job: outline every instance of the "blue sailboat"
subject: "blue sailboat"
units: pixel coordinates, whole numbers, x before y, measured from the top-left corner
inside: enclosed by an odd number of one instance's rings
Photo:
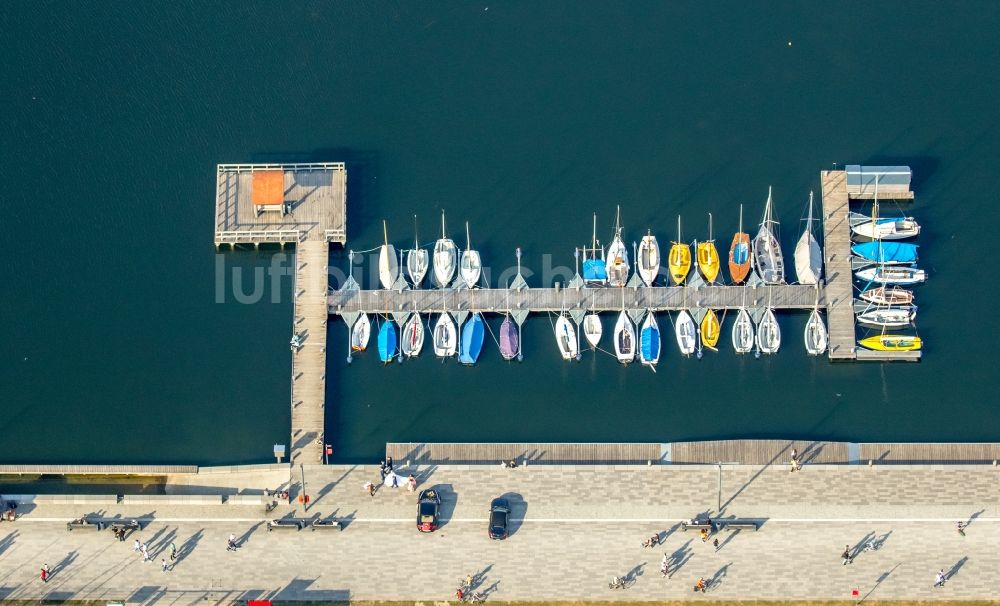
[[[584,247],[583,278],[586,284],[591,285],[602,285],[606,283],[608,279],[606,264],[603,249],[601,251],[601,258],[597,258],[596,233],[596,212],[594,215],[594,223],[591,250]]]
[[[480,313],[473,313],[471,317],[465,324],[462,329],[461,344],[461,350],[459,356],[460,363],[467,365],[474,365],[476,362],[481,352],[484,340],[484,322]]]
[[[378,347],[380,359],[385,363],[392,362],[396,355],[397,351],[397,336],[393,322],[387,319],[382,325],[379,332],[378,341]]]
[[[658,363],[661,351],[660,336],[658,325],[653,312],[649,311],[641,328],[640,337],[640,360],[643,365],[653,367]]]
[[[851,249],[854,254],[868,261],[891,264],[902,264],[913,263],[917,261],[917,245],[908,243],[896,242],[885,242],[876,240],[872,241],[856,244]]]

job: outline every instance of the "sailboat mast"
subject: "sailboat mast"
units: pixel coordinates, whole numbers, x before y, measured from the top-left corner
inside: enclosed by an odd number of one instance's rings
[[[384,245],[388,247],[387,236],[387,229],[386,222],[387,221],[383,220],[384,241]]]
[[[593,220],[592,243],[592,247],[591,251],[592,257],[596,259],[596,211],[593,215]]]
[[[417,228],[417,216],[415,213],[414,217],[415,235],[415,242],[414,249],[418,249],[419,247],[419,242]]]
[[[710,242],[714,242],[712,235],[713,231],[712,218],[712,213],[710,212],[708,213],[709,219],[709,237],[708,241]]]
[[[471,250],[471,241],[469,229],[469,224],[467,220],[465,226],[466,226],[467,238],[467,250]]]
[[[445,232],[445,214],[443,210],[442,209],[441,219],[442,235],[442,239],[446,239]]]
[[[742,225],[743,219],[743,205],[741,202],[740,207],[739,230],[740,233],[744,232],[743,231]]]

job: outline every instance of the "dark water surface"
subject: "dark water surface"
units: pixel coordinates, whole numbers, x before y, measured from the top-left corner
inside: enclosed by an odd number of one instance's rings
[[[621,203],[627,239],[636,241],[650,226],[666,243],[682,213],[686,238],[706,237],[706,212],[713,211],[720,248],[728,246],[742,201],[750,224],[759,218],[768,185],[773,185],[786,254],[791,255],[809,189],[819,189],[819,170],[847,163],[909,164],[915,172],[922,263],[932,277],[918,292],[925,361],[918,365],[832,364],[806,357],[801,344],[802,314],[782,314],[784,349],[771,360],[738,359],[727,345],[701,361],[680,359],[664,316],[664,355],[656,375],[638,366],[622,368],[604,354],[572,365],[559,361],[546,316],[525,325],[525,362],[509,365],[489,346],[474,369],[439,363],[432,355],[383,369],[374,351],[346,366],[346,326],[331,322],[327,432],[341,461],[376,457],[386,441],[658,441],[738,437],[787,437],[856,440],[998,441],[992,264],[997,198],[1000,7],[990,2],[772,3],[564,3],[440,4],[17,2],[0,5],[0,164],[3,180],[0,394],[2,456],[7,462],[248,462],[269,460],[271,445],[288,441],[290,283],[282,281],[279,300],[240,305],[224,283],[225,303],[217,303],[217,261],[212,245],[214,169],[217,162],[345,160],[349,171],[349,248],[364,249],[379,245],[384,217],[398,246],[412,239],[412,214],[419,214],[425,239],[433,237],[440,208],[446,210],[457,241],[465,219],[493,275],[512,263],[514,247],[523,247],[527,267],[540,272],[547,252],[555,264],[572,265],[572,248],[590,239],[590,212],[598,211],[600,238],[609,241],[615,203]],[[221,262],[248,280],[275,252],[224,252]],[[347,255],[336,248],[331,261],[343,269]]]

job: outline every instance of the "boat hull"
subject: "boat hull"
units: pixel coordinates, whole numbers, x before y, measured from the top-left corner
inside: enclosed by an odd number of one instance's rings
[[[442,357],[450,357],[455,355],[457,347],[457,330],[454,321],[448,313],[443,313],[439,317],[435,325],[432,336],[433,344],[435,355]]]
[[[824,323],[818,309],[814,309],[811,314],[806,326],[804,333],[804,343],[808,354],[813,355],[821,355],[826,351],[828,343],[828,334]]]
[[[351,349],[354,351],[366,351],[370,336],[371,323],[367,314],[362,313],[355,322],[352,328],[351,339]]]
[[[803,234],[797,244],[794,255],[796,273],[799,283],[813,285],[818,283],[821,277],[822,267],[822,254],[818,242],[811,232],[807,230]]]
[[[426,275],[428,268],[428,251],[421,249],[411,249],[407,255],[407,271],[410,277],[410,280],[414,287],[420,287]]]
[[[436,284],[441,288],[447,288],[451,283],[455,276],[457,261],[457,249],[453,241],[449,239],[440,239],[435,244],[433,256],[433,271]]]
[[[776,320],[773,310],[767,309],[757,329],[756,340],[758,348],[763,354],[773,354],[778,352],[781,342],[781,337],[780,328]]]
[[[643,237],[638,249],[637,270],[640,277],[646,286],[652,286],[659,272],[661,263],[659,246],[655,237],[650,235]]]
[[[681,310],[678,315],[675,325],[675,336],[680,351],[682,355],[689,356],[694,353],[696,345],[696,328],[693,319],[687,310]]]
[[[715,310],[709,309],[706,313],[701,322],[699,327],[702,344],[710,349],[715,350],[721,335],[721,326]]]
[[[564,360],[572,360],[579,354],[575,329],[569,318],[561,315],[557,320],[555,326],[555,333],[557,344],[560,354]]]
[[[735,351],[740,354],[748,353],[752,350],[755,338],[753,321],[748,312],[745,308],[740,308],[737,318],[732,331],[732,342]]]
[[[478,283],[480,279],[482,266],[479,252],[474,250],[466,250],[461,253],[460,272],[463,281],[468,288],[474,288]]]
[[[640,331],[640,347],[639,349],[640,361],[643,365],[654,366],[659,362],[661,350],[660,331],[654,314],[650,309],[647,314]]]
[[[671,247],[668,260],[668,267],[671,279],[675,285],[679,285],[684,282],[690,271],[691,265],[691,251],[689,245],[675,242]]]
[[[897,335],[877,335],[860,340],[859,344],[868,349],[878,351],[919,351],[922,347],[922,341],[919,336]]]
[[[404,355],[408,357],[414,357],[419,355],[423,347],[425,330],[421,318],[419,314],[414,314],[406,323],[403,328],[401,343],[401,350]]]
[[[474,365],[477,361],[483,346],[485,329],[483,319],[479,313],[473,313],[469,320],[464,325],[462,331],[462,343],[459,360],[463,365]]]
[[[520,346],[517,326],[508,314],[501,325],[499,344],[502,357],[506,360],[511,360],[518,356]]]
[[[762,226],[754,240],[752,248],[754,265],[761,280],[766,284],[779,284],[784,283],[784,262],[779,242],[769,228]]]
[[[926,280],[926,274],[923,270],[912,267],[900,266],[890,266],[880,267],[877,266],[865,268],[855,272],[855,276],[858,280],[890,285],[913,285],[921,283]]]
[[[620,238],[616,236],[608,250],[606,268],[608,279],[608,284],[614,287],[624,287],[627,283],[630,269],[627,250],[624,244]]]
[[[392,244],[380,246],[379,261],[379,276],[381,285],[385,289],[391,289],[396,282],[399,276],[399,267],[395,249]]]
[[[624,364],[628,364],[634,360],[636,352],[636,338],[634,326],[624,310],[619,315],[615,328],[614,337],[614,345],[617,360]]]
[[[596,349],[601,339],[603,331],[602,321],[597,313],[589,313],[585,316],[583,324],[584,336],[591,347]]]
[[[876,288],[867,290],[863,292],[859,295],[861,299],[870,303],[885,305],[903,305],[912,304],[914,300],[914,296],[912,292],[898,287],[891,287],[881,286]]]
[[[699,270],[705,281],[710,284],[714,284],[718,276],[720,269],[720,261],[717,249],[713,241],[697,243],[697,262]]]
[[[745,281],[751,269],[751,258],[750,239],[748,234],[744,232],[738,232],[734,236],[730,249],[728,265],[731,279],[734,284],[740,284]]]
[[[395,359],[397,352],[397,336],[394,324],[391,320],[386,320],[382,325],[379,332],[378,341],[378,345],[379,355],[382,362],[388,363]]]

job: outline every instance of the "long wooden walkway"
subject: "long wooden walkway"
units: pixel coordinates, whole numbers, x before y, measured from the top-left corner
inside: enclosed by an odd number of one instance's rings
[[[628,309],[652,309],[656,311],[703,308],[722,309],[737,309],[745,302],[747,307],[765,307],[769,304],[777,309],[811,309],[817,301],[817,290],[815,286],[797,285],[759,286],[755,288],[736,286],[706,286],[699,288],[667,287],[637,288],[529,288],[521,290],[483,289],[407,290],[403,291],[371,290],[341,290],[332,292],[328,297],[331,315],[363,311],[371,313],[413,312],[428,313],[460,310],[488,312],[499,312],[508,309],[535,312],[557,312],[562,309],[570,310],[619,311],[623,305]],[[826,305],[822,288],[818,304]]]
[[[824,241],[824,253],[828,319],[829,343],[828,353],[831,360],[852,360],[856,358],[856,342],[855,319],[853,307],[853,278],[850,259],[851,236],[848,218],[849,206],[846,171],[821,171]]]
[[[293,464],[315,464],[321,462],[323,453],[327,325],[326,293],[328,288],[329,243],[324,239],[309,239],[297,245],[295,262],[294,323],[293,331],[301,337],[301,347],[293,354],[291,400],[292,433],[291,460]]]

